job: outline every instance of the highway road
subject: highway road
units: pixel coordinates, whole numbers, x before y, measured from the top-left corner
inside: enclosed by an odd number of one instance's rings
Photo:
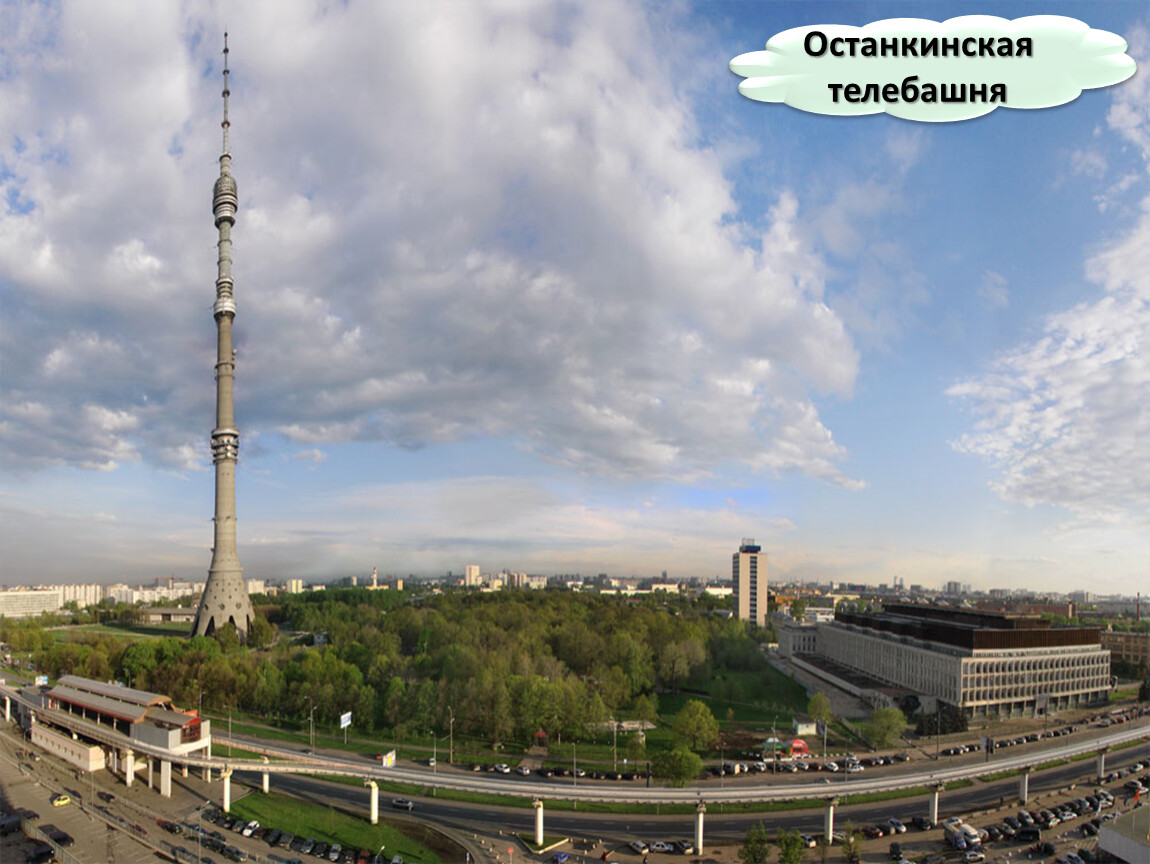
[[[627,838],[690,837],[693,833],[693,814],[651,815],[605,813],[550,809],[545,812],[546,832],[584,838]],[[426,795],[416,797],[414,816],[470,832],[489,833],[494,825],[506,831],[532,831],[535,817],[530,808],[442,800]],[[711,840],[741,841],[750,825],[761,821],[770,829],[783,827],[817,835],[823,831],[825,810],[821,799],[808,808],[772,813],[747,813],[737,804],[720,804],[709,796],[718,789],[708,788],[704,797],[707,802],[706,833]],[[969,786],[941,793],[939,818],[992,810],[1002,805],[1010,812],[1017,811],[1018,779],[1013,777],[991,782],[975,781]],[[273,779],[273,788],[324,805],[338,799],[343,807],[367,814],[367,795],[365,789],[296,775],[283,775]],[[879,803],[841,806],[836,809],[836,824],[842,826],[848,819],[858,826],[883,822],[893,815],[907,822],[915,815],[928,813],[929,795],[920,795]],[[1028,793],[1035,797],[1076,785],[1094,789],[1095,759],[1085,759],[1031,774]],[[1127,765],[1147,755],[1147,747],[1122,749],[1110,757],[1114,764]],[[986,764],[980,761],[960,767],[965,771],[986,774],[1004,770],[1005,762]],[[821,785],[823,800],[832,792],[858,792],[856,781]],[[258,773],[239,772],[238,778],[258,789],[260,780]],[[522,797],[526,788],[548,788],[554,784],[519,782],[516,789]],[[488,777],[492,787],[507,790],[510,778]],[[754,788],[749,784],[738,788],[732,784],[723,791],[747,795]],[[1042,752],[1042,759],[1025,759],[1033,764],[1053,757],[1052,751]],[[913,774],[923,786],[921,764]],[[423,778],[438,776],[419,770]],[[382,796],[381,806],[387,806],[387,796]],[[749,780],[761,779],[763,775],[752,775]],[[607,788],[621,784],[607,782]]]

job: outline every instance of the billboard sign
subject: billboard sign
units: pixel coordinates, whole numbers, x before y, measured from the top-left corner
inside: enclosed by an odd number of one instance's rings
[[[352,712],[348,712],[340,716],[340,728],[343,729],[349,727],[351,724],[352,716]]]

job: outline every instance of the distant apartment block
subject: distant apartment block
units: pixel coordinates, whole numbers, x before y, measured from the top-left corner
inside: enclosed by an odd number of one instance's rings
[[[469,564],[465,566],[464,583],[464,587],[480,587],[482,584],[482,578],[480,566],[476,564]]]
[[[735,616],[741,620],[751,621],[761,627],[765,626],[768,609],[768,592],[767,557],[752,538],[744,538],[738,551],[732,555],[732,592]]]
[[[509,587],[520,589],[525,589],[540,590],[546,588],[547,584],[547,577],[539,575],[531,575],[524,573],[507,573],[507,583]]]
[[[1111,651],[1112,659],[1121,660],[1136,665],[1150,666],[1150,633],[1140,633],[1113,631],[1102,631],[1101,636],[1101,645]]]
[[[105,585],[93,584],[72,584],[48,586],[52,589],[58,589],[61,593],[61,604],[65,605],[74,601],[80,609],[96,605],[105,597]]]
[[[302,593],[303,589],[303,580],[298,578],[287,579],[285,583],[285,589],[286,593]]]
[[[202,594],[206,582],[189,582],[169,580],[165,585],[133,588],[122,584],[108,586],[106,596],[114,602],[129,605],[140,603],[150,605],[159,602],[172,602],[184,597]]]
[[[44,612],[55,612],[62,607],[61,591],[55,588],[50,589],[17,589],[0,591],[0,616],[8,618],[19,618],[37,616]]]

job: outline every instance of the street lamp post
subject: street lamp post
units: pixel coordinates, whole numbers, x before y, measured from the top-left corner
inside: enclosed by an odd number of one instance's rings
[[[572,773],[573,779],[573,786],[577,786],[578,769],[577,768],[577,742],[573,742],[573,769]]]
[[[449,765],[453,765],[453,727],[455,716],[454,718],[453,708],[449,705]]]
[[[316,707],[312,698],[308,697],[309,704],[310,708],[309,713],[309,731],[310,755],[314,755],[314,712]]]
[[[613,716],[612,718],[613,744],[613,771],[617,771],[617,741],[618,723]]]

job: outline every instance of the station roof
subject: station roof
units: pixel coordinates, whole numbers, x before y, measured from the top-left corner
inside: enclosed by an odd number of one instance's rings
[[[181,728],[198,719],[195,714],[189,714],[162,708],[149,708],[146,714],[148,720],[152,722]]]
[[[123,702],[141,706],[170,707],[171,699],[164,695],[71,675],[60,676],[59,685],[64,685],[75,690],[108,698],[119,702]]]
[[[60,684],[54,687],[47,694],[49,698],[92,710],[104,715],[134,723],[143,721],[147,712],[147,707],[117,700]]]

